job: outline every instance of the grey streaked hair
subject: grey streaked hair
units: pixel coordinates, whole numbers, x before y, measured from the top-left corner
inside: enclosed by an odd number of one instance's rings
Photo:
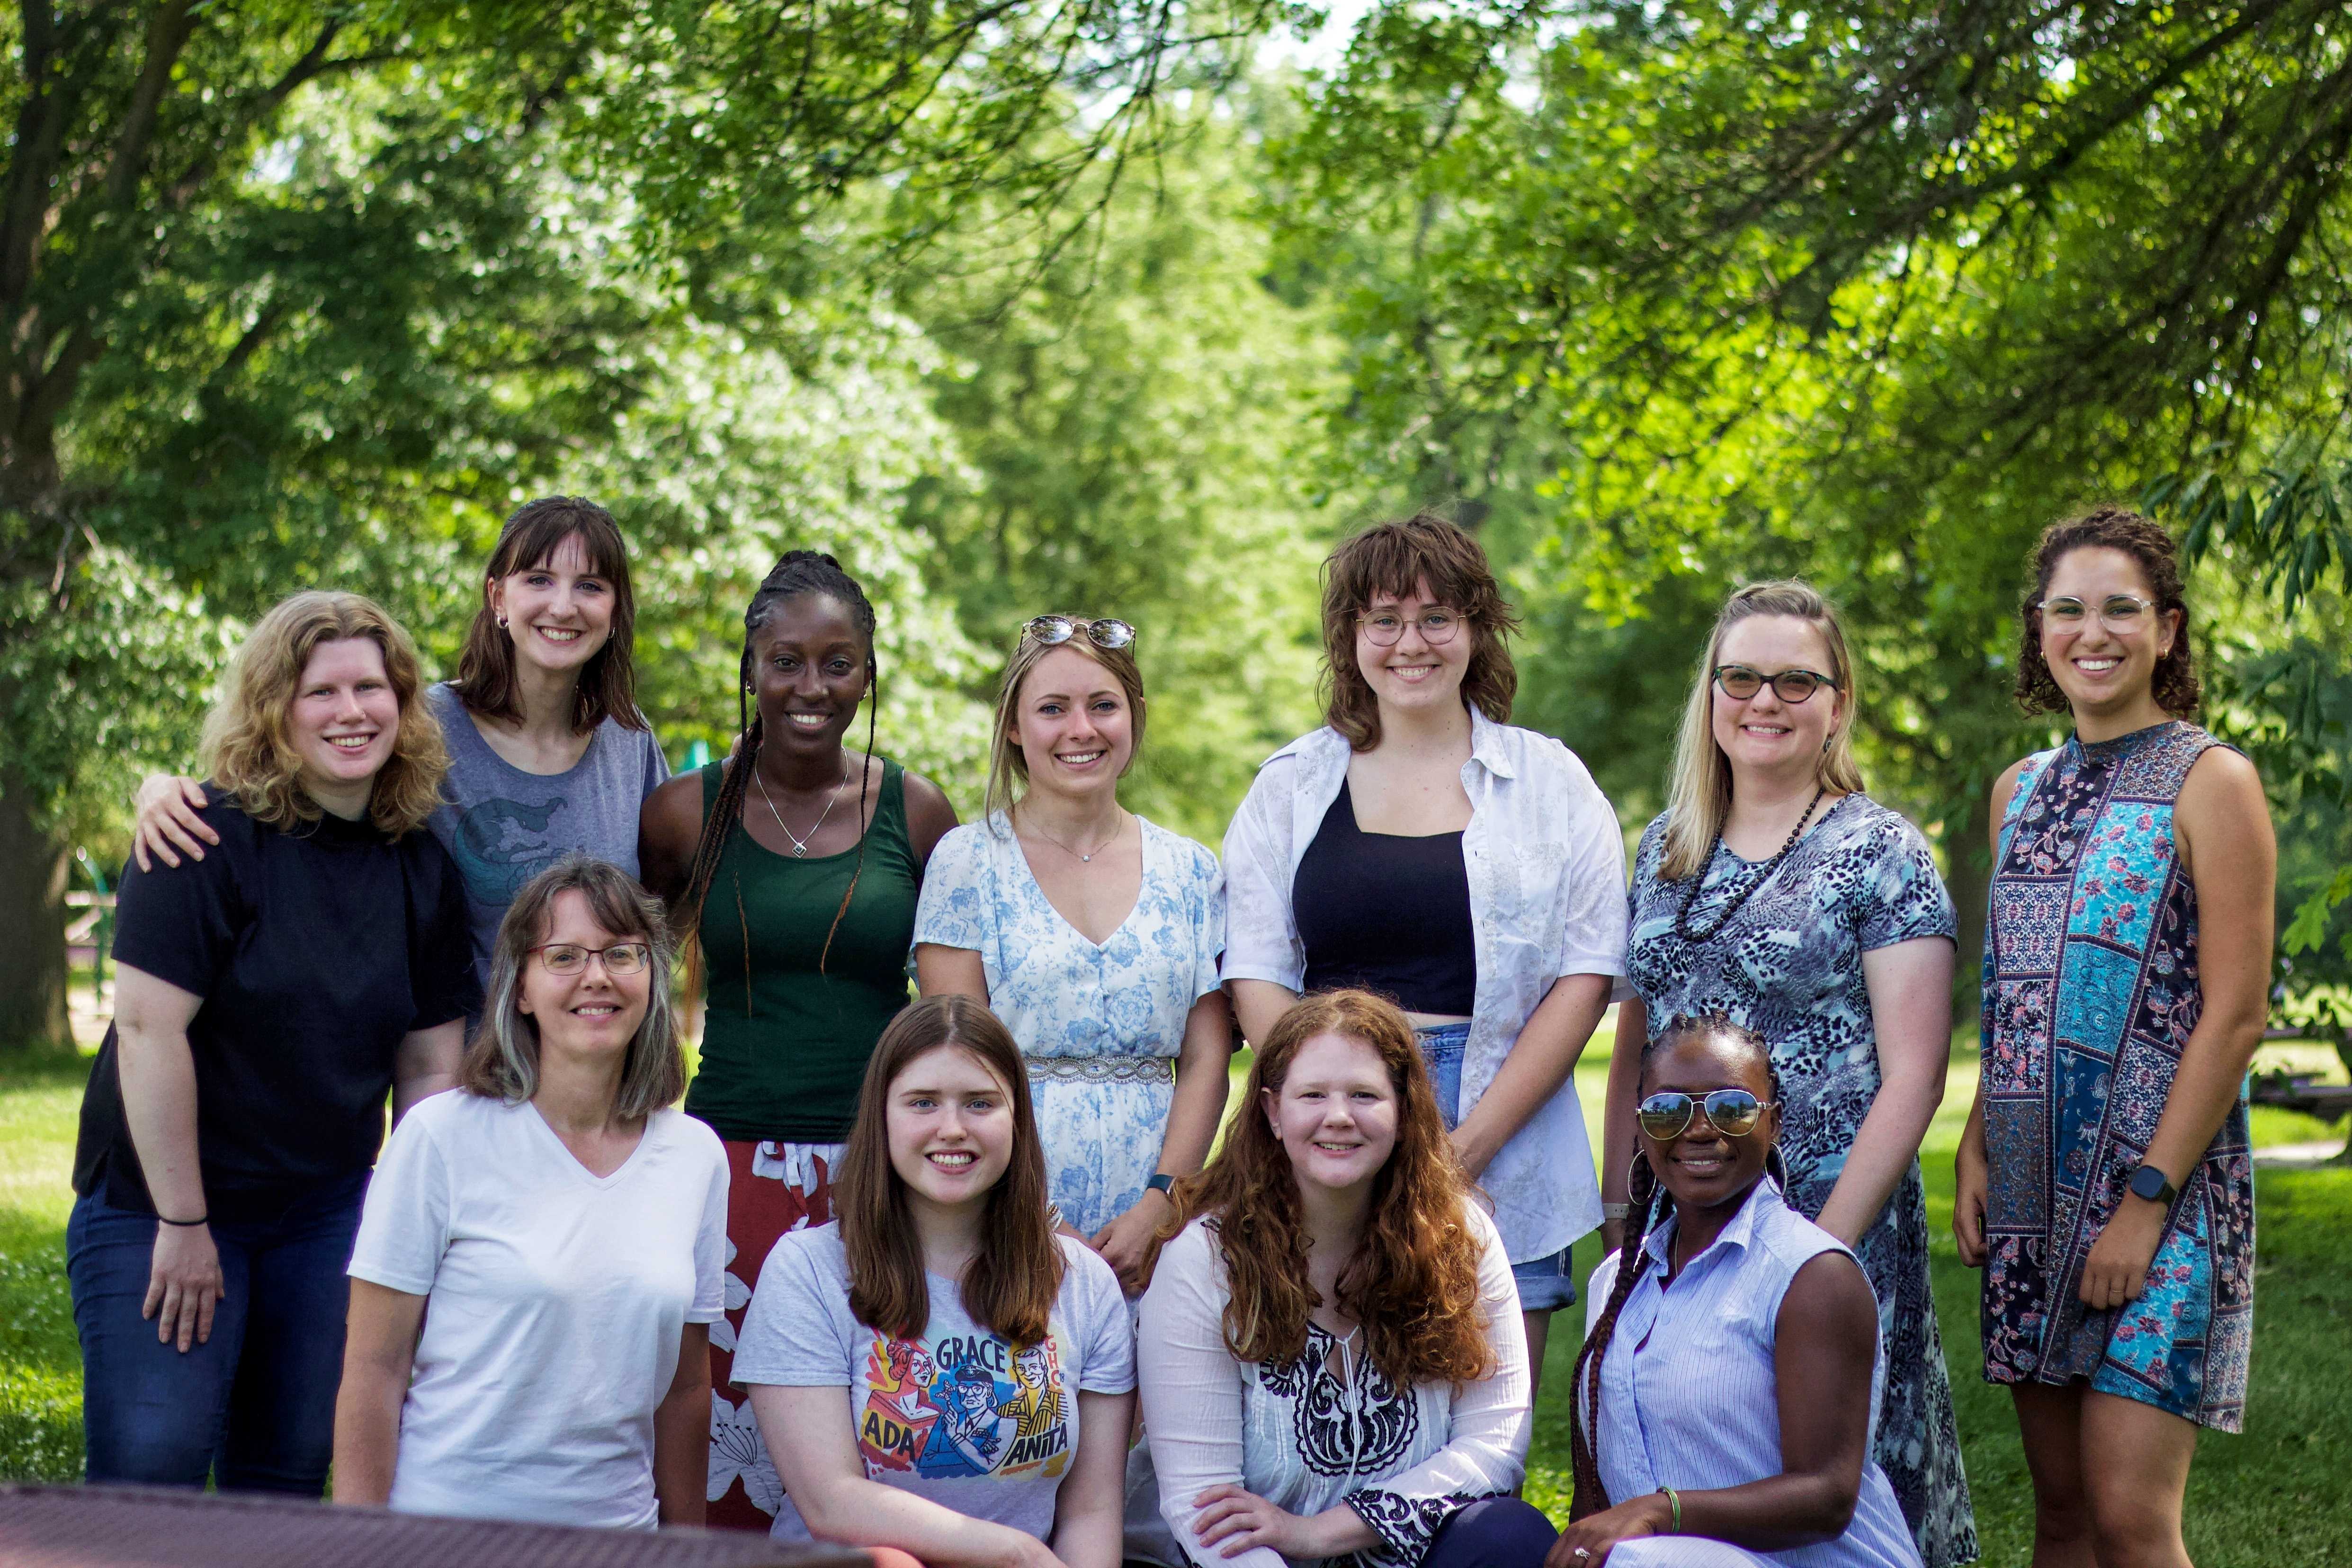
[[[537,875],[518,893],[502,920],[495,942],[484,1015],[467,1052],[461,1082],[470,1092],[516,1104],[531,1099],[539,1087],[539,1026],[520,1007],[522,975],[532,948],[544,940],[556,898],[575,890],[586,899],[597,924],[614,936],[644,938],[651,947],[647,1010],[628,1046],[612,1115],[633,1121],[674,1102],[684,1094],[687,1076],[672,982],[676,947],[659,902],[626,872],[605,861],[575,853]]]

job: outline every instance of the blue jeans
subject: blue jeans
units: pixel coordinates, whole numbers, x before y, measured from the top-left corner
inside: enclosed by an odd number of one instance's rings
[[[1416,1031],[1416,1039],[1429,1073],[1440,1111],[1449,1131],[1459,1124],[1462,1068],[1471,1026],[1463,1023],[1423,1026]],[[1512,1266],[1524,1311],[1551,1311],[1574,1303],[1578,1295],[1569,1273],[1570,1252],[1565,1247],[1556,1254]]]
[[[271,1221],[212,1225],[225,1284],[208,1340],[183,1352],[159,1342],[156,1322],[141,1316],[151,1272],[157,1218],[112,1207],[96,1194],[77,1199],[66,1231],[68,1272],[83,1357],[88,1479],[202,1487],[209,1474],[220,1489],[321,1495],[331,1458],[334,1410],[343,1356],[350,1260],[368,1177],[362,1173],[308,1194]]]

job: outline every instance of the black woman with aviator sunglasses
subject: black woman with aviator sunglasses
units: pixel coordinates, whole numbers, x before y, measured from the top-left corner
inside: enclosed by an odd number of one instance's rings
[[[1640,1054],[1660,1020],[1719,1011],[1767,1039],[1784,1097],[1780,1136],[1788,1205],[1853,1250],[1874,1290],[1888,1359],[1876,1453],[1929,1568],[1949,1568],[1979,1554],[1946,1368],[1929,1292],[1927,1230],[1917,1150],[1943,1094],[1956,914],[1923,837],[1910,822],[1865,795],[1850,743],[1857,711],[1854,668],[1832,609],[1803,583],[1763,582],[1733,593],[1719,614],[1686,708],[1666,810],[1647,828],[1634,860],[1627,971],[1635,996],[1622,1005],[1612,1067],[1603,1167],[1606,1228],[1623,1226]]]

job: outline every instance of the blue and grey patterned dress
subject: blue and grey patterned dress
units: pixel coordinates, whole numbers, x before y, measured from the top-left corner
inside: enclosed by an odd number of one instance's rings
[[[1982,1316],[1985,1374],[1993,1383],[2088,1381],[2092,1390],[2140,1401],[2216,1430],[2241,1431],[2252,1326],[2254,1221],[2248,1110],[2240,1098],[2194,1171],[2184,1178],[2140,1297],[2120,1309],[2091,1311],[2077,1294],[2084,1264],[2154,1132],[2200,1011],[2196,892],[2174,852],[2173,809],[2192,764],[2216,740],[2188,722],[2169,721],[2101,743],[2068,742],[2026,759],[2002,822],[1990,901],[1983,997],[1983,1096],[1990,1181]]]
[[[1654,1034],[1676,1015],[1721,1010],[1770,1042],[1783,1106],[1780,1147],[1789,1170],[1788,1204],[1810,1219],[1822,1213],[1882,1081],[1862,955],[1913,939],[1954,936],[1956,913],[1922,836],[1907,819],[1859,794],[1833,802],[1779,869],[1709,942],[1686,942],[1674,929],[1688,884],[1659,879],[1666,817],[1662,814],[1646,830],[1636,857],[1631,897],[1630,982],[1644,1001]],[[1879,1303],[1886,1384],[1874,1457],[1886,1474],[1928,1568],[1971,1562],[1979,1554],[1930,1288],[1923,1181],[1916,1159],[1882,1213],[1854,1249]],[[1689,924],[1701,932],[1714,928],[1724,902],[1759,867],[1720,847],[1703,877]]]

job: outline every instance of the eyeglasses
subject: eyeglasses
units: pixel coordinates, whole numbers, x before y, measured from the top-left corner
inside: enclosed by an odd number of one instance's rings
[[[652,951],[648,943],[640,941],[621,942],[598,950],[570,943],[541,944],[527,951],[539,954],[546,972],[558,976],[570,976],[583,973],[591,958],[601,959],[608,974],[616,977],[634,975],[646,970]]]
[[[2059,630],[2082,628],[2094,616],[2110,629],[2130,632],[2144,625],[2149,613],[2157,607],[2154,601],[2126,594],[2105,595],[2095,607],[2075,596],[2064,596],[2041,601],[2034,606],[2042,613],[2047,625]]]
[[[1425,643],[1438,646],[1452,641],[1464,619],[1457,612],[1447,608],[1430,608],[1411,618],[1391,611],[1375,611],[1355,617],[1366,637],[1375,647],[1393,647],[1401,638],[1408,623],[1418,627]]]
[[[1743,665],[1727,665],[1716,668],[1713,678],[1724,694],[1738,701],[1753,698],[1765,685],[1769,685],[1781,701],[1793,705],[1805,702],[1822,686],[1836,689],[1840,683],[1827,676],[1804,668],[1792,668],[1769,675]]]
[[[1738,1089],[1724,1089],[1709,1092],[1698,1100],[1680,1092],[1659,1093],[1643,1100],[1637,1108],[1637,1119],[1643,1134],[1661,1143],[1680,1136],[1691,1124],[1695,1110],[1703,1110],[1706,1120],[1717,1131],[1732,1138],[1752,1133],[1769,1102],[1760,1101],[1749,1091]]]
[[[1044,646],[1060,646],[1082,635],[1096,647],[1111,650],[1128,647],[1135,642],[1138,631],[1130,624],[1116,619],[1088,619],[1059,615],[1035,616],[1025,625],[1024,636]]]

